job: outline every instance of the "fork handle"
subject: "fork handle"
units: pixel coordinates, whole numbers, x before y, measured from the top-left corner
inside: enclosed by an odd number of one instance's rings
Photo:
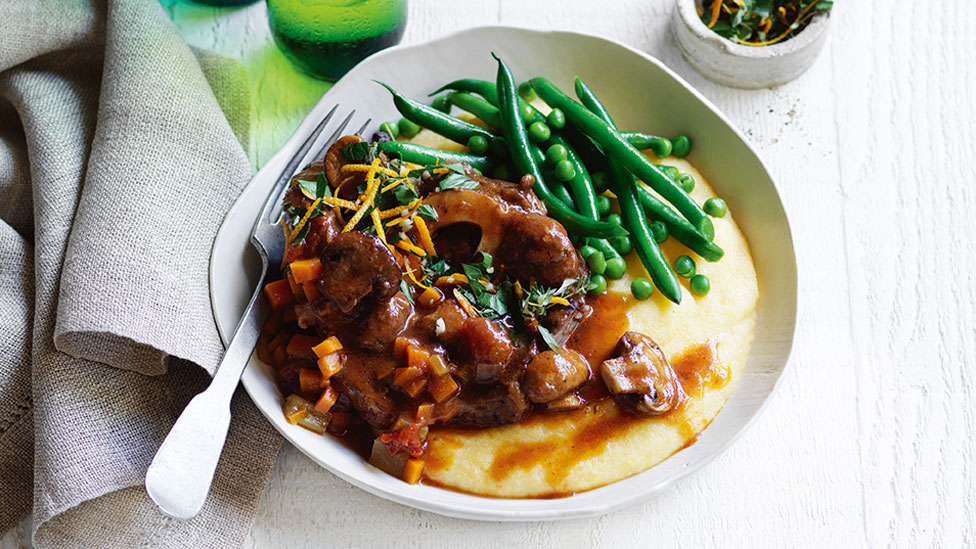
[[[230,420],[230,401],[259,336],[261,328],[269,313],[267,304],[259,299],[263,280],[263,276],[249,302],[209,386],[190,401],[162,443],[146,473],[145,485],[148,496],[165,514],[180,520],[189,520],[199,513],[207,497],[227,434]]]

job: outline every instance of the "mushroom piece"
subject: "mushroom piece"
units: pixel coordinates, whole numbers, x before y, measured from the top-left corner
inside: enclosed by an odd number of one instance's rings
[[[648,336],[632,331],[624,334],[619,341],[615,352],[616,358],[604,361],[600,368],[601,377],[608,390],[613,394],[619,404],[636,415],[645,416],[655,416],[662,415],[677,407],[686,397],[685,393],[665,355],[657,344]]]
[[[321,261],[324,267],[322,276],[316,282],[318,290],[343,313],[350,313],[363,299],[370,298],[380,301],[390,298],[398,291],[401,275],[401,270],[390,250],[376,237],[357,231],[349,231],[338,235],[327,244],[321,254]]]
[[[569,349],[564,349],[559,352],[548,350],[538,354],[529,362],[524,373],[523,382],[527,397],[534,403],[547,403],[557,399],[575,389],[585,381],[589,374],[589,369],[585,358],[577,352]]]

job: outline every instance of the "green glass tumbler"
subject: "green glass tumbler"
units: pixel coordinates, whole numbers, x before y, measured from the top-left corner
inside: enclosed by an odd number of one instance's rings
[[[329,81],[336,81],[364,58],[380,50],[396,44],[401,40],[407,20],[407,0],[267,0],[269,23],[275,42],[284,55],[304,72],[314,77]]]

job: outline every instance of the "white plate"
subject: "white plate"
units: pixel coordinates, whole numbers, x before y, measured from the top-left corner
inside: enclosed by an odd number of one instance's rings
[[[422,44],[396,47],[374,55],[356,67],[323,96],[295,134],[305,136],[334,104],[340,103],[340,116],[353,107],[376,121],[366,135],[371,135],[381,121],[399,118],[388,92],[370,80],[382,79],[410,97],[424,97],[439,85],[465,76],[493,80],[497,67],[489,52],[494,51],[508,62],[519,81],[543,74],[564,89],[572,90],[573,76],[580,75],[601,98],[622,128],[637,129],[668,136],[686,133],[694,139],[693,152],[689,159],[727,201],[750,245],[759,280],[760,296],[755,341],[734,395],[696,443],[645,472],[607,486],[562,499],[489,499],[421,485],[411,486],[375,468],[335,440],[286,423],[281,410],[281,397],[268,368],[253,357],[243,376],[244,387],[271,423],[292,443],[313,460],[345,480],[375,495],[417,508],[455,517],[486,520],[536,520],[592,516],[625,506],[663,490],[674,481],[707,463],[736,439],[766,403],[788,361],[796,316],[796,265],[789,225],[777,191],[765,166],[744,138],[714,106],[655,58],[606,39],[568,32],[543,32],[507,27],[484,27],[465,31]],[[294,137],[254,177],[228,214],[216,237],[211,262],[211,295],[217,326],[225,341],[233,330],[255,284],[259,262],[247,241],[255,217],[267,192],[301,139]]]

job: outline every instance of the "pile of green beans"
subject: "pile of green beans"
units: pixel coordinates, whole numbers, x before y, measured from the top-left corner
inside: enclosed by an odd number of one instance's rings
[[[435,90],[431,96],[447,91],[430,105],[405,97],[386,84],[403,119],[380,126],[392,139],[413,137],[422,127],[468,147],[469,153],[449,152],[398,141],[380,143],[381,150],[410,162],[427,165],[459,161],[502,179],[517,179],[526,174],[534,177],[533,192],[545,203],[549,215],[561,223],[580,246],[580,253],[592,273],[590,281],[591,292],[605,292],[607,281],[622,278],[628,270],[624,256],[635,251],[650,279],[638,277],[630,284],[633,295],[640,300],[649,299],[656,287],[664,297],[678,305],[683,294],[676,273],[685,279],[692,296],[701,297],[710,291],[706,275],[696,273],[694,259],[684,254],[670,266],[659,246],[671,236],[709,263],[720,260],[725,252],[715,243],[712,219],[725,216],[727,206],[721,198],[712,198],[702,207],[689,196],[695,185],[694,177],[669,166],[655,164],[639,151],[650,150],[657,158],[688,156],[692,141],[682,134],[672,139],[640,132],[621,132],[594,93],[578,77],[574,86],[579,103],[541,76],[518,85],[505,62],[493,55],[499,64],[495,82],[470,78],[455,80]],[[453,106],[478,118],[486,127],[472,124],[449,114]],[[528,102],[539,97],[552,109],[545,115]],[[611,213],[614,202],[621,214]]]

